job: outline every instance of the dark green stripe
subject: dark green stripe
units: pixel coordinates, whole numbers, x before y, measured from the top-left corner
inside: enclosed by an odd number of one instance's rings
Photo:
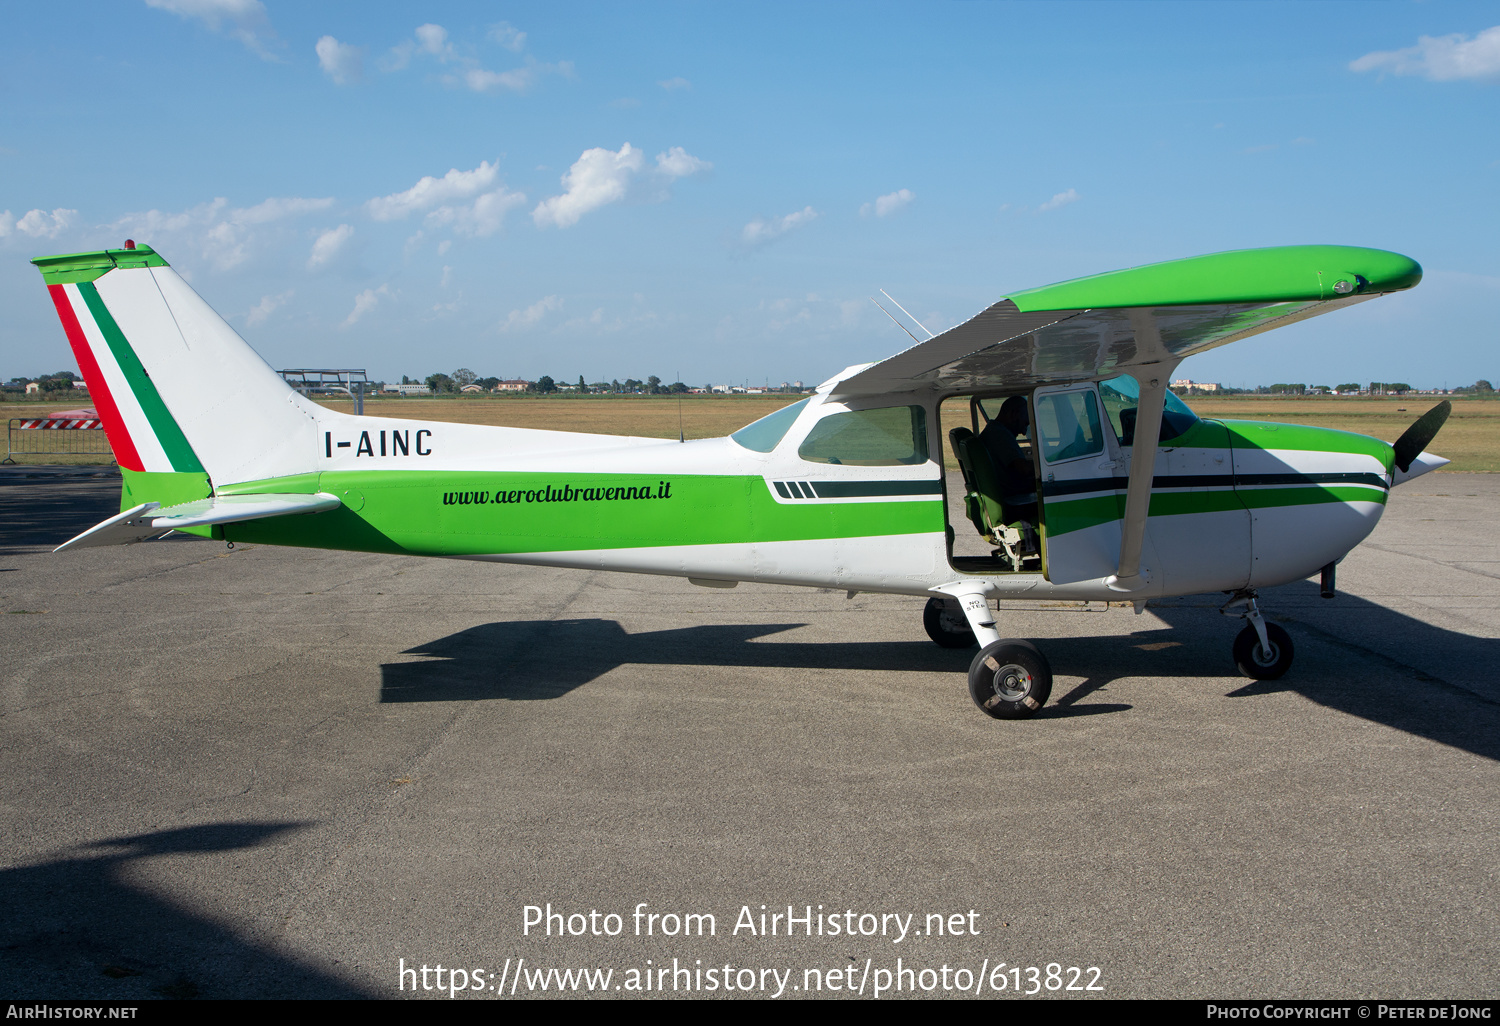
[[[935,479],[928,481],[863,481],[841,482],[817,481],[811,483],[818,498],[839,498],[881,496],[942,494],[943,489],[941,481]]]
[[[179,472],[202,473],[204,469],[133,350],[91,282],[78,282],[77,287],[124,375],[135,397],[145,414],[174,471]]]

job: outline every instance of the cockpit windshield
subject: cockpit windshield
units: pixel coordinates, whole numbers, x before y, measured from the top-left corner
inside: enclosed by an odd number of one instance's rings
[[[1133,444],[1139,396],[1139,383],[1130,375],[1122,375],[1099,383],[1100,395],[1108,416],[1121,446],[1129,446]],[[1188,431],[1200,418],[1179,398],[1169,391],[1166,395],[1159,440],[1164,442]]]

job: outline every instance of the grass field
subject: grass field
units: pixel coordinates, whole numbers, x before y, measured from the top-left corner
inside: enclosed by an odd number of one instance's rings
[[[688,439],[723,436],[795,400],[783,395],[745,396],[688,396],[681,397],[615,396],[542,396],[379,398],[366,400],[365,415],[477,424],[673,438],[680,432]],[[1277,398],[1259,397],[1194,398],[1189,404],[1203,417],[1264,420],[1340,429],[1394,441],[1416,418],[1440,400],[1431,396],[1396,398]],[[1453,413],[1431,449],[1453,460],[1450,471],[1500,472],[1500,400],[1455,399]],[[32,402],[0,405],[4,418],[37,416],[41,410],[75,408],[88,402],[73,397],[52,407]],[[943,431],[968,420],[965,400],[951,400],[942,407]],[[17,457],[23,463],[109,462],[108,457],[36,456]],[[325,402],[329,408],[351,413],[351,402]]]

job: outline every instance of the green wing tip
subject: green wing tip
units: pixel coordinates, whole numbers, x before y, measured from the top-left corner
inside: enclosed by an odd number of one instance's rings
[[[1264,303],[1333,300],[1355,293],[1366,294],[1398,291],[1413,287],[1422,279],[1422,269],[1416,261],[1397,253],[1363,247],[1307,245],[1229,251],[1128,268],[1014,293],[1009,298],[1023,311],[1239,303]]]

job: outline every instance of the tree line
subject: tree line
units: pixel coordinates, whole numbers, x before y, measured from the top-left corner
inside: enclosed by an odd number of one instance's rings
[[[657,376],[653,375],[643,380],[631,379],[589,383],[580,375],[576,384],[563,384],[549,375],[543,375],[535,381],[528,382],[526,391],[547,394],[563,391],[582,393],[646,394],[654,395],[687,393],[692,387],[680,381],[666,384]],[[460,392],[469,385],[476,385],[488,391],[494,389],[502,380],[496,377],[479,377],[469,368],[460,368],[450,373],[436,373],[428,376],[420,382],[403,375],[402,384],[424,384],[435,394]]]

